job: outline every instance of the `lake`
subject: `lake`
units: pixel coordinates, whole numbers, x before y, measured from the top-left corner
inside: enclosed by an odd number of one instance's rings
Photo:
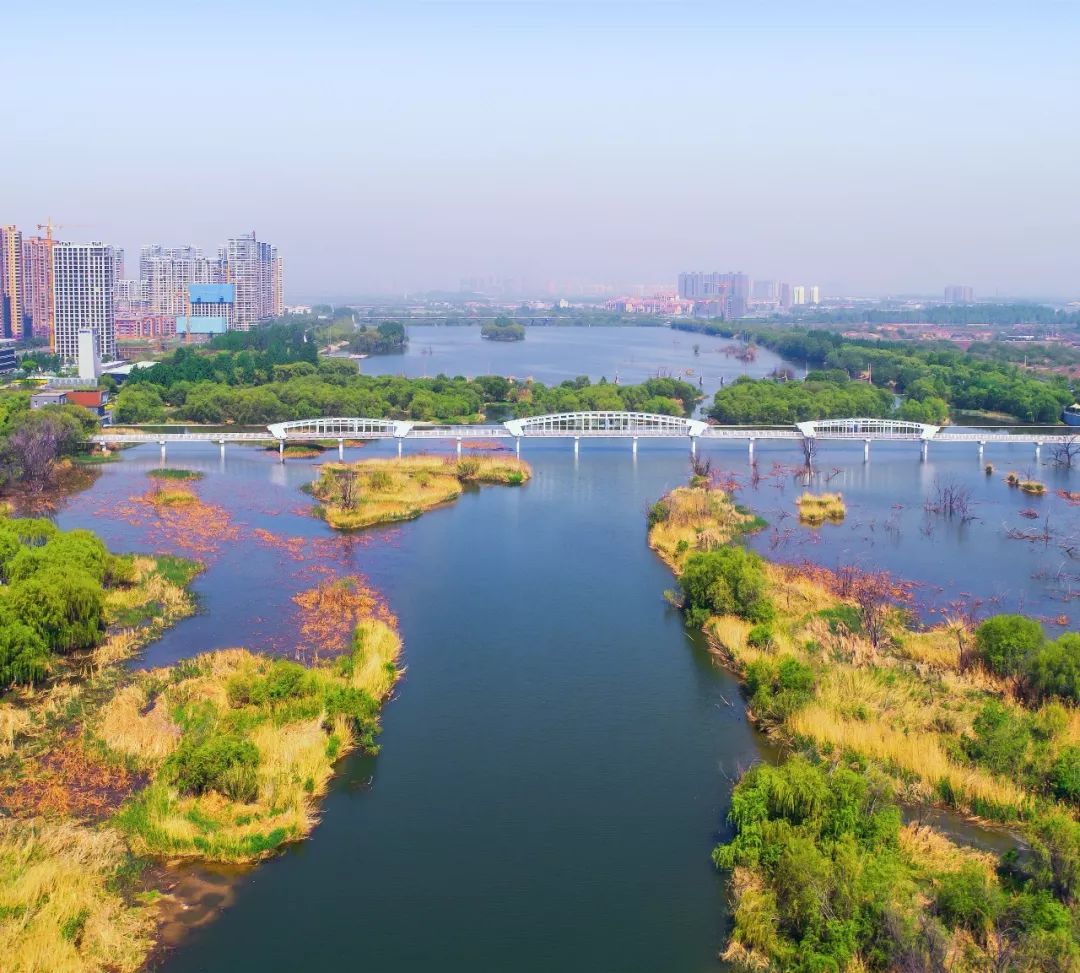
[[[481,339],[479,327],[458,326],[409,325],[409,346],[403,354],[374,356],[359,362],[363,374],[415,377],[496,374],[554,384],[585,375],[598,382],[601,378],[630,385],[657,376],[680,378],[700,387],[707,397],[742,374],[759,378],[788,363],[765,348],[759,348],[754,362],[742,362],[726,352],[734,346],[732,340],[651,327],[612,327],[608,328],[528,327],[526,339],[519,342],[494,342]]]

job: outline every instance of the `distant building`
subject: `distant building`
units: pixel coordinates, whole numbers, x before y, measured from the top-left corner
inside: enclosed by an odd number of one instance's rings
[[[786,309],[792,307],[792,288],[790,284],[781,282],[778,287],[778,298],[780,307]]]
[[[100,389],[74,389],[66,391],[66,404],[77,405],[92,411],[100,417],[105,415],[105,408],[109,400],[109,391]]]
[[[155,244],[143,247],[140,256],[140,293],[153,314],[184,315],[189,313],[188,295],[191,285],[219,283],[225,280],[226,272],[221,258],[213,259],[205,257],[200,249],[189,246],[170,248]]]
[[[807,301],[806,288],[802,285],[793,285],[791,288],[791,306],[798,306],[805,305]]]
[[[235,298],[231,328],[237,330],[247,330],[283,312],[284,308],[283,277],[283,266],[275,248],[269,244],[258,241],[253,233],[228,240],[224,253],[226,282],[235,285]]]
[[[4,337],[20,339],[29,334],[30,324],[25,304],[25,292],[23,242],[22,234],[15,225],[0,226],[0,267],[2,271],[0,278],[0,321]]]
[[[974,292],[972,287],[963,285],[951,285],[944,288],[944,301],[948,304],[970,304],[974,303]]]
[[[17,359],[15,348],[15,341],[12,339],[0,340],[0,373],[14,371],[19,368],[19,363]]]
[[[116,335],[118,341],[154,338],[169,338],[176,334],[176,317],[162,314],[155,314],[143,305],[117,310],[115,319]]]
[[[23,246],[24,290],[26,310],[31,333],[36,338],[48,339],[52,329],[52,315],[53,295],[51,250],[53,243],[47,238],[34,236],[24,239]]]
[[[188,299],[190,314],[176,317],[176,333],[180,335],[209,334],[220,334],[232,329],[235,314],[237,287],[232,283],[194,285],[190,288]]]
[[[30,409],[35,410],[46,406],[55,405],[63,405],[68,404],[68,391],[56,389],[44,389],[32,394],[30,400]]]
[[[79,379],[96,384],[102,370],[99,343],[96,329],[92,327],[84,327],[79,329],[77,337],[78,347],[77,363]]]
[[[776,281],[772,280],[755,280],[752,285],[751,292],[751,300],[755,303],[771,304],[778,302],[778,286]]]
[[[742,317],[746,314],[749,306],[752,282],[747,274],[740,272],[723,273],[683,272],[678,276],[678,296],[682,299],[708,303],[713,306],[719,303],[723,309],[722,316],[726,318]]]
[[[87,328],[94,332],[99,359],[107,362],[115,359],[115,311],[113,299],[115,275],[113,248],[101,243],[80,244],[56,242],[52,251],[56,352],[64,362],[72,363],[78,360],[80,330]]]
[[[814,305],[821,303],[820,287],[816,285],[809,285],[806,289],[806,293],[807,303]]]

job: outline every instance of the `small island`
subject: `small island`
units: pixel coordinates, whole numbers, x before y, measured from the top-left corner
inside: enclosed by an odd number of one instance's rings
[[[531,477],[530,466],[517,458],[497,456],[469,456],[460,459],[421,455],[396,459],[374,459],[351,463],[332,463],[322,465],[319,478],[310,486],[311,493],[321,502],[320,514],[330,526],[339,529],[354,529],[417,518],[424,511],[456,499],[469,485],[488,484],[521,485]]]
[[[483,325],[481,329],[481,337],[486,340],[509,342],[525,340],[525,327],[506,316],[498,316],[493,322]]]
[[[408,343],[407,331],[402,323],[395,321],[386,321],[375,327],[361,327],[348,340],[348,350],[351,354],[368,355],[394,354],[404,352]]]

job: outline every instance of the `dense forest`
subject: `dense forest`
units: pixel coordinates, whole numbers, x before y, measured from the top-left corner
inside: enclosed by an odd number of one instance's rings
[[[352,361],[317,357],[313,343],[282,336],[266,338],[231,351],[213,345],[208,353],[182,349],[153,367],[134,371],[117,396],[114,417],[120,423],[160,422],[170,418],[197,422],[257,424],[318,416],[369,416],[445,422],[479,422],[490,412],[518,416],[594,409],[635,410],[688,416],[702,397],[694,386],[671,378],[656,378],[632,387],[592,381],[584,377],[552,386],[494,376],[471,378],[440,376],[428,379],[361,375]]]
[[[757,328],[749,332],[750,340],[770,349],[788,360],[822,366],[812,387],[800,392],[776,392],[777,381],[760,381],[749,387],[720,390],[711,413],[720,421],[790,421],[790,410],[779,405],[798,399],[803,418],[820,418],[833,414],[834,403],[854,394],[847,384],[857,379],[905,397],[899,411],[908,418],[939,422],[943,417],[942,402],[948,409],[981,410],[1006,413],[1024,422],[1049,423],[1058,421],[1062,407],[1073,402],[1073,393],[1064,377],[1036,374],[1007,361],[982,357],[949,345],[920,346],[899,342],[854,341],[825,330]],[[720,322],[692,328],[709,333],[734,336],[735,328]],[[882,404],[884,411],[861,413],[868,415],[886,415],[890,411]],[[775,412],[769,412],[769,403],[779,403]]]

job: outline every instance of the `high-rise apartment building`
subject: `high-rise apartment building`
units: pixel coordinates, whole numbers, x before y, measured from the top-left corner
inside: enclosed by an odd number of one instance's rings
[[[818,285],[809,285],[806,289],[806,295],[807,303],[815,305],[821,303],[820,288]]]
[[[0,280],[0,320],[3,337],[20,339],[29,331],[29,323],[25,302],[25,279],[22,232],[14,225],[0,226],[0,251],[2,251],[2,280]]]
[[[165,248],[159,245],[142,247],[140,258],[140,279],[142,295],[152,313],[176,316],[190,313],[188,298],[191,285],[219,283],[223,281],[225,273],[221,260],[205,257],[200,249],[192,247]]]
[[[749,305],[751,282],[749,276],[741,272],[721,273],[683,272],[678,277],[678,296],[683,299],[722,304],[724,318],[740,317],[746,314]]]
[[[952,304],[969,304],[974,303],[974,292],[972,287],[961,285],[949,285],[944,290],[944,297],[945,303]]]
[[[223,252],[227,281],[235,286],[235,303],[231,327],[236,330],[248,330],[284,311],[283,267],[275,247],[258,241],[253,233],[229,239]]]
[[[53,304],[51,251],[53,243],[48,237],[27,237],[23,243],[23,271],[25,307],[30,331],[35,338],[49,339],[52,328],[52,308]]]
[[[79,330],[89,328],[95,332],[100,360],[110,361],[116,358],[114,293],[115,271],[113,248],[101,243],[80,244],[55,242],[52,252],[56,352],[66,363],[78,360]]]
[[[790,290],[791,294],[791,306],[799,306],[807,304],[806,287],[802,285],[793,285]]]

